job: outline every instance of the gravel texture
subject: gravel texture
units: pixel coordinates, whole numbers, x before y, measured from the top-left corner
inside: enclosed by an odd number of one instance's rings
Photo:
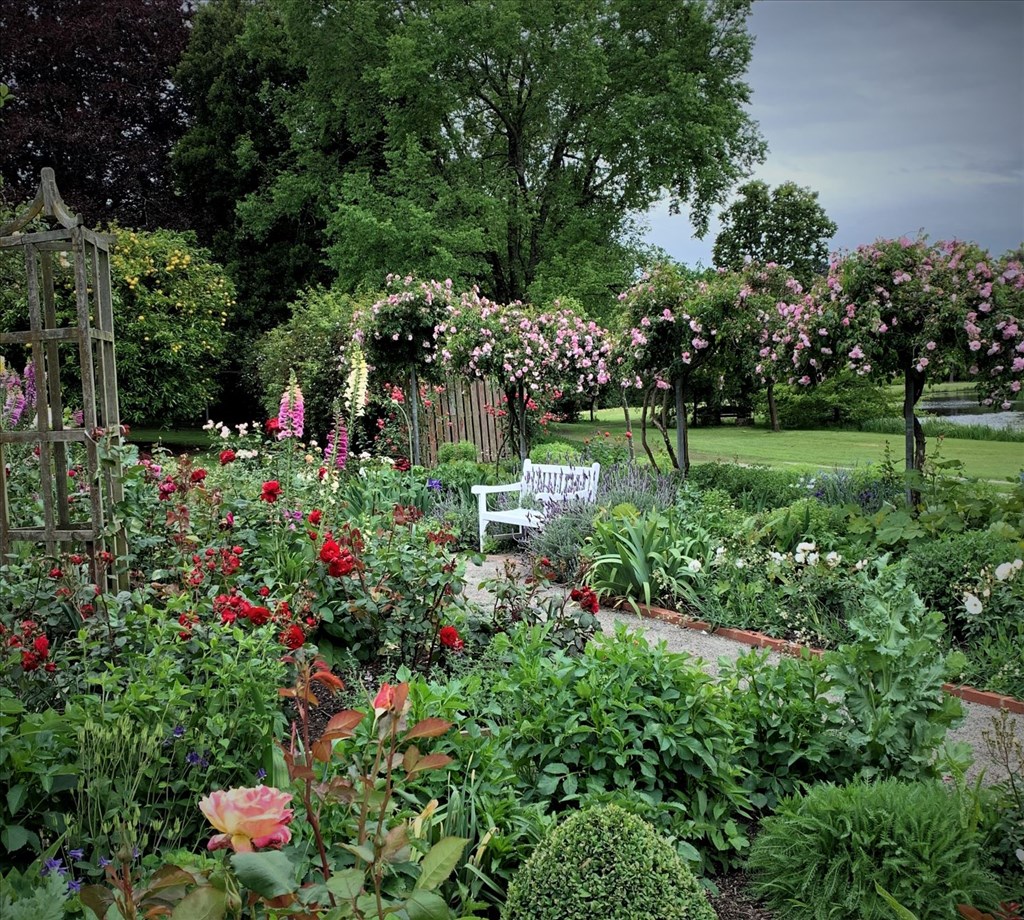
[[[657,620],[641,619],[630,611],[602,609],[598,615],[603,631],[613,633],[616,623],[625,623],[629,628],[643,632],[650,642],[664,641],[669,650],[688,653],[703,660],[702,664],[709,673],[717,673],[717,660],[722,657],[736,658],[749,651],[749,647],[732,640],[695,631]],[[965,714],[964,722],[947,736],[950,741],[967,742],[974,751],[975,761],[967,776],[972,780],[983,772],[985,782],[992,783],[1006,779],[1006,772],[990,758],[982,733],[990,728],[997,711],[990,707],[962,701]],[[467,565],[467,582],[466,591],[468,598],[486,607],[493,605],[493,599],[478,586],[481,581],[503,573],[506,555],[488,556],[483,566]],[[1024,716],[1011,714],[1018,738],[1024,738]],[[778,660],[778,653],[770,653],[773,659]],[[561,593],[562,588],[552,588],[555,593]]]

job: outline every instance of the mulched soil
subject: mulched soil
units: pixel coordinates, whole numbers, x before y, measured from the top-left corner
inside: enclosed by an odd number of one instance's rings
[[[743,872],[736,872],[713,880],[719,889],[719,895],[710,898],[720,920],[772,920],[773,915],[761,905],[749,890],[749,881]]]

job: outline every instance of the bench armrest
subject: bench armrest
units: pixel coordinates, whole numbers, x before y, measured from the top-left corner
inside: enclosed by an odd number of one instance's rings
[[[495,485],[491,486],[485,485],[474,485],[470,488],[473,495],[482,495],[506,492],[517,491],[521,490],[522,482],[506,485]]]

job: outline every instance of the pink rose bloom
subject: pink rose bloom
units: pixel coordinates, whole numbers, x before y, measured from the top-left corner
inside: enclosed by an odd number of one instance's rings
[[[260,785],[254,788],[239,788],[215,791],[200,800],[199,807],[212,825],[221,832],[209,841],[208,850],[231,847],[235,852],[247,852],[266,847],[280,847],[290,841],[291,833],[287,826],[293,818],[293,810],[286,808],[293,796],[275,788]]]

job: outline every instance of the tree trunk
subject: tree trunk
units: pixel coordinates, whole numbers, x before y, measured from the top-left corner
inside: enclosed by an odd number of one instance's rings
[[[920,502],[920,492],[914,488],[912,478],[915,473],[920,474],[923,470],[926,453],[926,442],[921,425],[915,414],[915,406],[923,391],[925,376],[914,369],[911,359],[904,361],[904,403],[903,410],[905,426],[905,469],[907,480],[905,495],[908,507],[916,507]]]
[[[626,428],[626,437],[630,463],[635,463],[636,458],[630,411],[624,388],[621,392],[622,398],[622,405]]]
[[[668,456],[671,467],[678,467],[677,459],[667,432],[667,419],[669,391],[664,389],[660,411],[661,418],[659,422],[656,414],[652,411],[652,421],[661,433]]]
[[[418,407],[418,383],[414,365],[410,371],[410,397],[412,440],[412,451],[413,455],[411,459],[414,466],[421,466],[420,437]]]
[[[642,445],[655,471],[660,473],[660,469],[653,453],[649,445],[647,437],[647,426],[648,408],[649,402],[653,403],[654,388],[653,387],[644,392],[642,404],[641,427],[641,439]]]
[[[767,383],[767,395],[769,414],[770,427],[773,432],[780,431],[777,407],[774,391],[774,382]]]
[[[677,378],[674,382],[676,413],[676,433],[678,464],[685,480],[690,468],[688,448],[688,434],[686,408],[684,403],[683,382],[681,378]]]

